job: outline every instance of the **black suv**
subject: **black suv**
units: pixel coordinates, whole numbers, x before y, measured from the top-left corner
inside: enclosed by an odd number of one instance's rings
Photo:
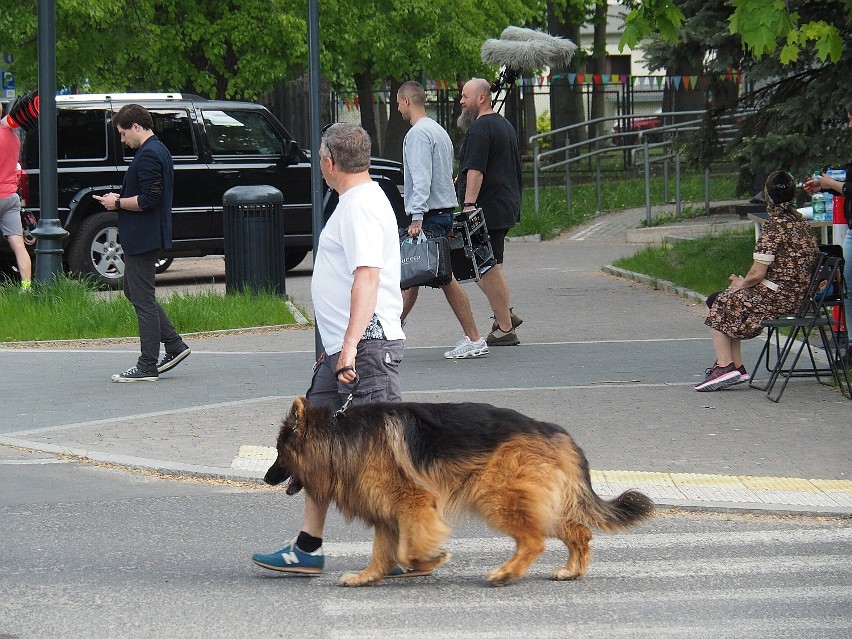
[[[232,187],[242,185],[271,185],[282,192],[284,200],[285,265],[288,270],[298,265],[312,248],[311,170],[309,156],[265,107],[252,103],[208,100],[195,96],[176,94],[57,95],[58,216],[69,235],[64,242],[66,266],[73,272],[93,275],[106,285],[119,285],[124,269],[115,213],[106,211],[93,196],[118,190],[135,151],[122,145],[111,118],[126,103],[140,103],[152,113],[154,132],[172,154],[175,170],[173,209],[173,247],[163,254],[162,271],[174,258],[224,254],[222,195]],[[21,157],[21,193],[24,209],[39,217],[38,133],[23,134]],[[402,214],[402,168],[398,162],[373,158],[370,173],[388,195],[398,215]],[[326,218],[336,204],[336,197],[326,198]],[[5,261],[10,261],[11,253],[6,242],[0,242],[0,251],[6,251]]]

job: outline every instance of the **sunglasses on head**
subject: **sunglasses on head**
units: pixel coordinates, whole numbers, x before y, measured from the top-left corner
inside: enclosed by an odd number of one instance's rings
[[[330,128],[337,123],[329,123],[324,125],[321,130],[321,134],[324,135]],[[333,164],[335,162],[332,151],[330,147],[326,141],[325,145],[328,152],[328,156],[331,160]]]

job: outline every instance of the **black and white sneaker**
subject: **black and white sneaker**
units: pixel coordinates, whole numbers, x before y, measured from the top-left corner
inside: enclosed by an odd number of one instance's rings
[[[158,373],[150,373],[141,371],[135,366],[122,373],[112,375],[110,379],[114,382],[141,382],[139,381],[156,382],[158,379]]]
[[[177,353],[166,353],[157,366],[158,375],[164,373],[172,369],[185,359],[191,354],[190,348],[186,347],[185,349]]]

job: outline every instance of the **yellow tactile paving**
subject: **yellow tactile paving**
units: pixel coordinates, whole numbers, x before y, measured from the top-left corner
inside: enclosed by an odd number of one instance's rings
[[[676,486],[711,486],[718,487],[722,486],[743,487],[743,484],[739,477],[733,476],[705,474],[677,473],[673,473],[669,475]]]
[[[819,489],[826,492],[848,492],[852,493],[852,480],[835,480],[813,479],[809,481]]]
[[[778,477],[763,477],[743,476],[739,478],[745,486],[753,490],[785,491],[794,492],[820,492],[820,489],[810,481],[805,479]]]
[[[603,471],[591,471],[592,479],[602,479],[608,482],[629,484],[636,483],[651,484],[665,486],[674,486],[670,474],[657,472],[635,471],[618,471],[607,470]]]
[[[277,455],[276,449],[273,447],[250,445],[240,445],[237,457],[243,459],[255,459],[272,460],[276,459]]]

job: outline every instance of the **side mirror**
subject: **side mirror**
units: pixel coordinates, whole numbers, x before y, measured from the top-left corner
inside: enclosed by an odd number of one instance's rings
[[[287,165],[298,164],[305,156],[296,141],[292,140],[287,140],[284,142],[283,153],[280,163]]]

